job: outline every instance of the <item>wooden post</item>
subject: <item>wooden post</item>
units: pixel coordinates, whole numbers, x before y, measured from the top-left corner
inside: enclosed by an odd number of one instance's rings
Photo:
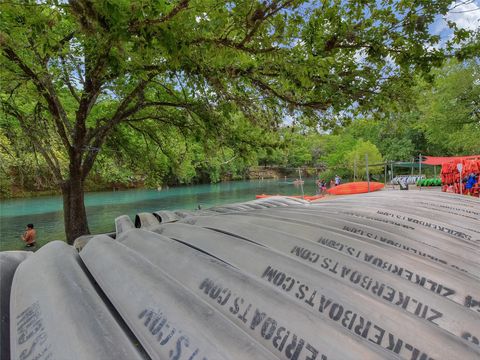
[[[301,189],[302,197],[303,200],[304,198],[304,193],[303,184],[300,168],[298,168],[299,177]]]
[[[422,165],[422,156],[423,155],[419,154],[419,175],[421,175]]]
[[[459,172],[460,179],[459,177],[460,194],[463,195],[463,186],[462,182],[463,170],[463,165],[462,163],[458,163],[457,165],[457,169]]]
[[[357,159],[355,154],[354,163],[354,181],[356,181],[357,164]]]
[[[391,165],[391,175],[390,179],[392,184],[392,188],[394,188],[394,186],[392,182],[394,177],[394,164],[392,160]]]
[[[419,177],[421,176],[421,172],[422,166],[421,168],[422,160],[422,156],[423,155],[419,154]],[[421,190],[421,181],[420,184],[419,190]]]
[[[365,154],[366,168],[367,184],[367,191],[369,194],[370,190],[370,181],[369,177],[368,162],[368,154]]]
[[[387,171],[387,164],[385,161],[384,166],[384,187],[386,188]]]

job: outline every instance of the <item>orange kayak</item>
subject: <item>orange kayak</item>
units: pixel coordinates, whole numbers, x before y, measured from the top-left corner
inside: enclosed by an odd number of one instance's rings
[[[259,195],[256,195],[256,199],[269,198],[267,197],[277,196],[281,196],[293,198],[298,198],[302,199],[302,198],[307,201],[311,201],[319,199],[324,197],[324,195],[311,195],[313,196],[306,195],[302,197],[302,195],[279,195],[281,194],[274,195],[263,194]]]
[[[331,188],[327,190],[327,193],[334,195],[346,195],[351,194],[368,193],[368,182],[364,181],[365,182],[352,182],[339,185]],[[381,189],[385,186],[383,183],[375,182],[370,182],[370,192],[376,191]]]

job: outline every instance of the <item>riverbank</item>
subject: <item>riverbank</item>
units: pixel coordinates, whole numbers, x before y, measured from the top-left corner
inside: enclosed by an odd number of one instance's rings
[[[47,196],[62,195],[60,188],[55,189],[41,190],[32,190],[21,188],[17,186],[12,186],[8,193],[0,193],[0,200],[27,198]],[[133,184],[129,185],[123,184],[112,183],[108,184],[87,184],[85,187],[85,192],[95,192],[116,191],[134,189],[150,189],[144,185],[146,184]]]
[[[298,177],[298,171],[277,166],[256,166],[249,168],[242,179],[234,178],[225,174],[219,182],[214,183],[199,179],[188,183],[165,182],[152,185],[147,184],[143,181],[141,176],[137,179],[132,180],[130,183],[112,182],[106,182],[100,179],[87,179],[85,186],[85,192],[89,193],[115,191],[138,190],[151,190],[166,189],[174,187],[184,187],[200,185],[206,185],[238,181],[261,180],[271,180],[285,179],[285,177]],[[44,189],[34,190],[14,184],[5,192],[0,191],[0,200],[40,197],[47,196],[61,195],[61,189]],[[302,171],[302,177],[311,177],[317,175],[311,172]]]
[[[44,190],[40,191],[21,191],[12,193],[8,196],[0,196],[0,200],[15,199],[22,198],[26,198],[39,197],[46,196],[59,195],[61,194],[60,190]]]

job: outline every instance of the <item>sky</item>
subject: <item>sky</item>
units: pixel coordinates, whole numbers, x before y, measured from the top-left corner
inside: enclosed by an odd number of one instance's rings
[[[430,27],[431,32],[436,35],[440,35],[443,43],[452,37],[452,31],[448,28],[447,21],[452,21],[456,22],[458,27],[468,30],[475,30],[480,28],[480,0],[464,0],[462,1],[456,1],[452,2],[451,9],[447,15],[448,16],[438,16],[434,23]]]

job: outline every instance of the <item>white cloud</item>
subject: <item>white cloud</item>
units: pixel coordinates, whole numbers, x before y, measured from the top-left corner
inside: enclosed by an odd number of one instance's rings
[[[463,28],[467,30],[474,30],[479,29],[480,25],[480,1],[465,2],[459,5],[456,5],[460,2],[453,2],[451,6],[451,10],[447,13],[446,18],[447,21],[454,21],[459,28]]]
[[[436,20],[430,27],[430,31],[432,34],[439,35],[440,39],[439,43],[431,45],[427,45],[428,49],[431,50],[443,48],[447,42],[452,40],[454,36],[453,31],[448,26],[447,21],[453,21],[457,24],[458,28],[466,29],[471,31],[480,29],[480,0],[459,0],[451,2],[450,10],[444,17],[437,16]]]
[[[433,34],[438,34],[444,37],[452,37],[446,34],[451,34],[451,30],[448,27],[447,21],[452,21],[456,22],[458,27],[468,30],[474,30],[480,28],[480,0],[458,0],[451,3],[449,12],[443,17],[438,16],[436,20],[430,28]]]

